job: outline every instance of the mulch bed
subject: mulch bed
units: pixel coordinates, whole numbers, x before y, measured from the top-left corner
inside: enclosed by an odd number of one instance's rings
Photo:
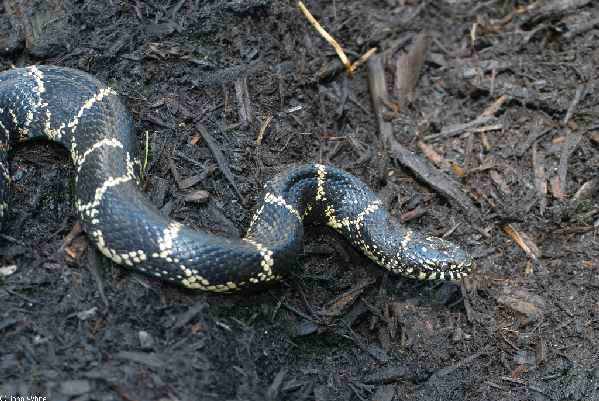
[[[19,145],[11,154],[11,210],[0,239],[0,396],[35,396],[53,400],[299,400],[596,399],[598,377],[599,247],[597,242],[599,170],[599,4],[588,0],[558,0],[530,3],[507,1],[472,2],[464,0],[421,2],[407,0],[304,2],[318,21],[340,44],[352,62],[375,46],[379,50],[350,77],[331,46],[316,31],[294,3],[268,0],[223,1],[9,0],[0,5],[0,70],[37,63],[76,67],[97,76],[119,92],[134,116],[140,147],[149,144],[145,191],[159,209],[185,225],[223,236],[240,237],[247,228],[254,203],[264,183],[285,165],[316,162],[337,166],[359,177],[378,193],[387,209],[407,226],[457,242],[476,257],[478,270],[462,282],[421,282],[393,275],[371,263],[328,227],[308,227],[305,252],[294,271],[277,286],[255,293],[229,296],[199,293],[174,287],[110,263],[79,233],[63,251],[61,245],[77,224],[74,202],[74,171],[66,150],[43,140]]]

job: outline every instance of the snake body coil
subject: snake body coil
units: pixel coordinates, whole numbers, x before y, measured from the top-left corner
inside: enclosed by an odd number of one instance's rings
[[[281,278],[295,263],[302,250],[304,222],[321,223],[333,227],[374,261],[395,273],[418,279],[454,280],[466,276],[475,266],[473,259],[454,244],[434,237],[424,236],[402,226],[390,217],[372,191],[349,174],[322,165],[298,166],[282,172],[266,185],[259,199],[246,239],[227,239],[195,231],[166,217],[153,206],[140,190],[140,163],[131,117],[115,92],[88,74],[72,69],[50,66],[32,67],[8,70],[0,75],[0,225],[7,216],[9,176],[6,158],[8,149],[17,142],[38,137],[56,141],[69,149],[76,169],[76,207],[88,236],[102,253],[116,263],[188,288],[224,292],[246,288],[255,288]]]

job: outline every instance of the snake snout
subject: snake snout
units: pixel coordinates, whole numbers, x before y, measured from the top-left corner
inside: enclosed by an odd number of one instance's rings
[[[414,265],[414,269],[419,274],[414,274],[415,278],[434,280],[457,280],[462,278],[469,274],[476,268],[476,264],[473,258],[467,252],[457,245],[437,237],[427,236],[423,236],[419,238],[415,238],[411,250],[414,254],[410,259]]]

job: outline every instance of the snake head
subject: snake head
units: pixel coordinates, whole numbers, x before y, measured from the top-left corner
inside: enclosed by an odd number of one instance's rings
[[[457,245],[445,240],[436,237],[421,235],[411,231],[402,242],[402,249],[398,258],[401,262],[401,265],[397,272],[412,278],[423,280],[457,280],[466,276],[476,268],[476,264],[471,255]]]

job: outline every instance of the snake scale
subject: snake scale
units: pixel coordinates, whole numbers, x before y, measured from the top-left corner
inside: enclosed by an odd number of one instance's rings
[[[417,279],[457,280],[463,277],[475,268],[475,262],[468,253],[448,241],[418,233],[399,224],[384,209],[374,193],[354,177],[340,170],[316,164],[296,166],[279,173],[265,187],[259,198],[245,239],[222,238],[193,230],[167,217],[155,208],[140,189],[141,164],[131,116],[115,91],[88,74],[74,69],[52,66],[33,66],[5,71],[0,76],[0,225],[7,217],[10,179],[7,163],[7,152],[15,143],[34,138],[45,138],[59,143],[69,149],[76,171],[76,208],[87,235],[102,253],[116,263],[187,288],[220,292],[257,288],[281,279],[296,264],[303,247],[303,223],[325,224],[334,228],[372,260],[393,272]]]

